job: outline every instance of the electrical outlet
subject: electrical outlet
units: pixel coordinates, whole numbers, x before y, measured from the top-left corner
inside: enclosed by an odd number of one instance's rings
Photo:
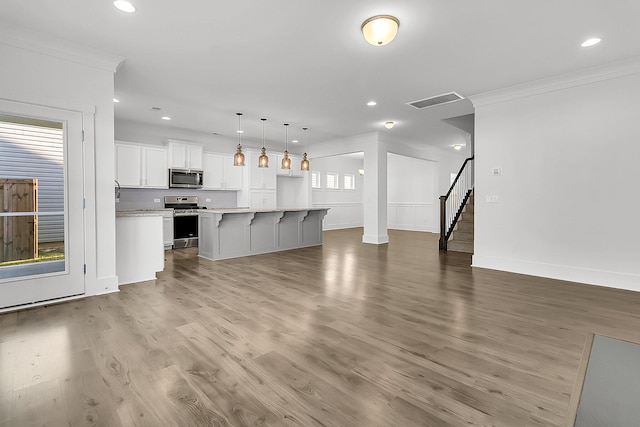
[[[160,203],[161,201],[161,199],[159,198],[154,198],[154,203]]]
[[[498,176],[502,175],[502,168],[498,167],[496,167],[492,169],[492,175],[494,176]]]
[[[212,201],[211,198],[207,198],[206,197],[205,202],[210,203]]]

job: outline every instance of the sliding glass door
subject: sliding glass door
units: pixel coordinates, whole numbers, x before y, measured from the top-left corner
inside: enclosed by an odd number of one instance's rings
[[[0,309],[25,304],[55,299],[84,293],[84,187],[82,129],[82,114],[78,112],[0,100]]]

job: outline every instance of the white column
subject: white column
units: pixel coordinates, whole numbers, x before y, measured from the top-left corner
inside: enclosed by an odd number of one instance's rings
[[[387,147],[385,142],[376,137],[374,141],[367,142],[364,151],[364,233],[362,239],[363,243],[378,244],[388,243],[389,239],[387,231]]]

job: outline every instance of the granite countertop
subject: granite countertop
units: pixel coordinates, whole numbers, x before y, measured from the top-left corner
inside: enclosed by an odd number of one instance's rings
[[[117,211],[116,214],[116,218],[121,217],[162,217],[163,215],[162,213],[156,210],[142,211],[144,210],[138,210],[136,211]]]
[[[210,209],[202,210],[201,212],[219,213],[223,214],[236,213],[258,213],[281,212],[293,212],[308,211],[327,210],[330,208],[314,207],[309,208],[285,208],[263,209],[237,208],[215,209]]]
[[[139,212],[160,211],[171,211],[174,209],[170,208],[143,208],[141,209],[130,209],[116,210],[116,213]]]

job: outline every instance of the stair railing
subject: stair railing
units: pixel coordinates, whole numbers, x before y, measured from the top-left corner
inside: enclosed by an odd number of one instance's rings
[[[440,197],[440,229],[439,250],[447,251],[447,243],[460,216],[464,207],[474,188],[474,175],[473,166],[474,156],[466,159],[446,195]]]

